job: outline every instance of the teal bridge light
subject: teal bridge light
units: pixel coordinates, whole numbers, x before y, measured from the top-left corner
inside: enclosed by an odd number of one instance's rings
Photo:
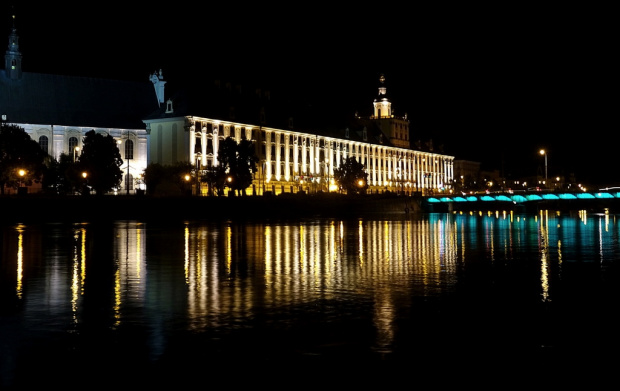
[[[438,203],[457,202],[461,203],[470,202],[481,202],[495,201],[515,203],[525,203],[531,201],[551,200],[606,199],[620,198],[620,192],[604,191],[596,192],[576,192],[556,193],[546,192],[524,193],[517,194],[511,193],[489,193],[468,195],[456,196],[428,197],[425,200],[430,203]]]

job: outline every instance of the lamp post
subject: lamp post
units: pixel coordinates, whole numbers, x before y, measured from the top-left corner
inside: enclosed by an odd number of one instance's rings
[[[76,156],[79,152],[80,148],[76,146],[74,149],[73,157],[73,161],[75,164],[76,160]]]
[[[262,194],[264,197],[265,193],[265,175],[266,175],[265,171],[266,167],[266,163],[264,162],[263,161],[261,174],[262,188]]]
[[[130,181],[129,183],[130,171],[130,163],[129,161],[132,157],[133,153],[133,149],[130,150],[129,145],[129,131],[127,131],[127,138],[126,136],[124,151],[125,149],[125,160],[127,161],[126,180],[126,194],[129,195],[130,185],[129,187]],[[118,139],[117,143],[119,146],[122,144],[122,140],[119,140]],[[122,139],[122,130],[121,132],[121,139]]]
[[[196,155],[195,177],[196,185],[196,195],[199,196],[201,195],[200,182],[201,167],[201,163],[202,155],[199,151]]]
[[[84,181],[82,193],[82,195],[86,195],[89,194],[87,182],[87,177],[88,175],[86,171],[82,172],[82,174]]]
[[[540,151],[541,156],[542,155],[544,155],[545,161],[545,186],[547,183],[547,155],[546,150],[542,149]]]
[[[228,196],[234,195],[234,192],[232,188],[232,183],[233,179],[231,175],[229,175],[226,180],[227,180],[229,188]]]
[[[18,193],[20,193],[24,190],[22,190],[21,191],[23,178],[25,174],[26,173],[24,169],[20,169],[19,168],[18,173],[20,179],[18,185]]]

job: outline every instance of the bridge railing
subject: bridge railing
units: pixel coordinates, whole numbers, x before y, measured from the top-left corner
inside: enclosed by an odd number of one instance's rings
[[[489,201],[498,202],[525,203],[531,201],[558,200],[582,200],[609,199],[620,198],[620,188],[615,189],[595,192],[555,192],[551,191],[523,192],[501,192],[474,194],[446,195],[438,196],[428,196],[424,197],[425,201],[429,203],[443,203],[456,202],[454,203]]]

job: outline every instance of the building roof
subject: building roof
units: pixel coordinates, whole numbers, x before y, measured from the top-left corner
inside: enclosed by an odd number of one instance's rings
[[[22,123],[85,127],[140,129],[144,128],[143,118],[158,108],[158,104],[153,84],[145,77],[144,82],[125,81],[93,78],[23,72],[20,79],[9,79],[5,70],[0,70],[0,114],[6,115],[6,122],[18,124]]]
[[[340,112],[326,111],[318,105],[304,105],[287,95],[278,94],[282,91],[272,91],[267,88],[255,87],[249,84],[243,84],[221,79],[200,78],[187,82],[179,82],[172,80],[166,82],[164,102],[159,109],[144,118],[146,120],[189,116],[200,117],[293,131],[366,143],[392,146],[388,138],[382,131],[376,121],[353,116],[348,116]],[[168,99],[173,102],[173,112],[166,113]],[[364,127],[367,131],[364,139]]]

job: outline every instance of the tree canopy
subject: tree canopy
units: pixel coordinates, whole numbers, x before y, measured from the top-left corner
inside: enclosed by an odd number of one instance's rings
[[[16,188],[21,185],[30,185],[34,182],[41,182],[45,169],[45,162],[48,157],[47,153],[43,151],[38,143],[30,138],[23,128],[16,125],[10,125],[2,124],[0,128],[0,193],[4,194],[4,186]]]
[[[88,185],[92,187],[97,195],[102,195],[120,186],[122,179],[122,171],[120,167],[123,163],[116,141],[111,135],[103,135],[91,130],[85,134],[83,141],[83,147],[79,157],[79,166],[81,171],[86,173]]]
[[[217,158],[220,168],[213,171],[213,183],[224,183],[233,190],[245,194],[245,190],[251,185],[253,176],[257,169],[258,158],[255,153],[254,143],[243,138],[238,144],[232,137],[227,137],[220,145]]]
[[[347,159],[342,161],[339,167],[334,169],[334,179],[347,194],[358,194],[365,193],[369,186],[368,183],[368,175],[365,170],[364,165],[358,162],[355,157],[348,157]]]
[[[191,189],[191,184],[187,179],[190,175],[193,169],[192,164],[185,162],[180,162],[173,165],[162,165],[158,163],[152,163],[147,166],[144,172],[144,180],[146,187],[147,194],[152,195],[179,195],[188,194]]]

